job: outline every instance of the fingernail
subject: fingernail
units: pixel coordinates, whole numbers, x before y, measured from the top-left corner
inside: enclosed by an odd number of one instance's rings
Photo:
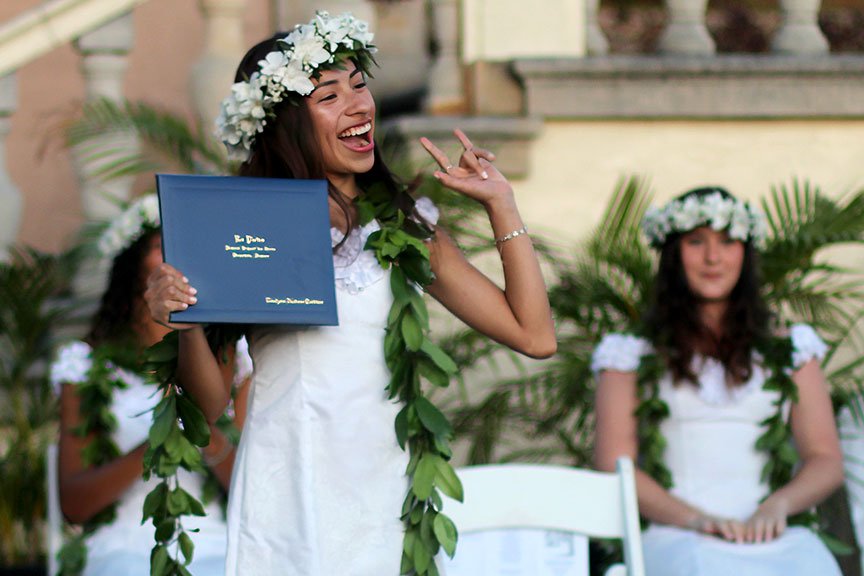
[[[488,173],[485,171],[484,170],[481,174],[482,179],[488,179]]]
[[[187,277],[183,276],[182,278],[183,282],[188,283],[189,281]]]
[[[193,296],[190,299],[191,303],[193,303],[193,304],[197,302],[197,298]]]
[[[196,294],[197,294],[197,289],[193,287],[190,287],[189,293],[193,295]]]
[[[442,179],[441,178],[441,174],[440,173],[436,171],[437,172],[433,172],[433,177],[434,177],[438,180]]]
[[[182,303],[181,306],[184,309],[188,308],[188,305],[186,303]]]

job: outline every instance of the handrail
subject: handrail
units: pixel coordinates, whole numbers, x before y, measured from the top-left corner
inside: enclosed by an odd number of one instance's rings
[[[55,48],[77,38],[117,17],[128,12],[147,0],[52,0],[36,6],[0,26],[0,78]]]

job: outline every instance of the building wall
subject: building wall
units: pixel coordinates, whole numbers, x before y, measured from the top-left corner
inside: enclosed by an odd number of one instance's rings
[[[67,246],[82,223],[81,209],[77,180],[67,152],[56,135],[57,127],[75,113],[84,97],[84,84],[79,71],[80,57],[71,45],[65,45],[36,60],[18,71],[19,101],[8,142],[7,166],[10,176],[22,193],[23,207],[18,242],[49,251],[57,251]],[[203,38],[203,22],[197,0],[150,0],[134,10],[135,38],[126,78],[126,94],[130,99],[143,101],[180,114],[192,115],[192,105],[188,95],[189,71],[200,54]],[[247,0],[248,9],[245,14],[245,35],[250,45],[271,32],[269,0]],[[6,21],[43,0],[3,0],[0,4],[0,21]]]
[[[534,230],[547,232],[555,238],[579,239],[596,224],[619,179],[632,174],[648,178],[659,202],[699,185],[718,184],[743,197],[758,198],[767,194],[773,185],[791,183],[792,178],[808,179],[834,197],[864,184],[864,165],[860,161],[861,144],[864,140],[864,120],[680,121],[547,121],[541,134],[530,148],[530,172],[527,178],[514,182],[517,195],[525,219]]]

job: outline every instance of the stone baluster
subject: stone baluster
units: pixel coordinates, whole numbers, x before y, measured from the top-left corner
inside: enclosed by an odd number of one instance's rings
[[[132,17],[129,13],[79,38],[75,43],[81,55],[82,74],[85,82],[85,95],[88,100],[104,98],[119,102],[123,99],[123,88],[128,62],[128,54],[132,47],[134,31]],[[96,181],[89,175],[98,165],[85,166],[81,153],[73,153],[73,158],[78,175],[85,219],[92,221],[106,220],[118,213],[117,201],[128,201],[131,192],[132,178],[126,178],[107,181]],[[133,152],[138,145],[133,135],[118,135],[106,135],[99,146],[107,146],[114,142]]]
[[[586,50],[589,55],[603,55],[608,53],[608,42],[599,25],[598,16],[600,0],[586,0]]]
[[[243,18],[247,0],[200,0],[200,6],[204,19],[204,47],[201,58],[193,67],[191,74],[192,97],[194,105],[206,128],[212,126],[223,98],[229,94],[237,66],[248,48],[244,39]]]
[[[134,32],[132,13],[128,13],[79,38],[75,44],[81,56],[81,66],[87,101],[103,98],[119,102],[124,99],[124,82],[128,64],[128,54],[132,47]],[[72,159],[78,178],[84,218],[89,222],[100,222],[110,220],[120,212],[119,202],[130,201],[133,177],[104,180],[94,178],[91,174],[101,166],[98,161],[85,162],[85,153],[81,150],[72,150]],[[83,298],[94,298],[102,292],[106,280],[107,262],[91,262],[85,264],[79,271],[74,283],[76,293]],[[116,148],[133,153],[139,148],[139,142],[133,134],[105,134],[96,144],[101,148]]]
[[[666,0],[669,14],[669,22],[660,39],[659,50],[664,53],[694,55],[712,55],[715,51],[715,45],[707,30],[705,23],[707,0]]]
[[[818,16],[821,0],[779,0],[782,17],[782,23],[772,42],[772,49],[776,52],[798,54],[826,54],[829,50],[829,45],[818,24]]]
[[[17,106],[17,83],[15,73],[0,78],[0,208],[0,261],[8,259],[8,248],[15,242],[19,228],[21,215],[22,201],[20,192],[11,179],[6,168],[6,142],[11,126],[11,117]]]
[[[459,59],[459,11],[458,0],[431,0],[432,14],[432,25],[438,49],[437,55],[430,72],[428,86],[428,94],[425,105],[428,112],[435,113],[446,113],[465,112],[465,96],[463,90],[463,75]]]

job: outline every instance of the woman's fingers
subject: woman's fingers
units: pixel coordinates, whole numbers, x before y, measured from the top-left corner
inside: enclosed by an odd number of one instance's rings
[[[420,142],[421,144],[438,164],[441,169],[446,173],[454,167],[450,162],[446,154],[442,151],[426,137],[421,137]]]
[[[147,280],[147,288],[144,294],[145,300],[150,310],[151,315],[156,322],[172,328],[183,329],[193,325],[182,325],[169,323],[170,313],[184,310],[197,302],[197,290],[190,286],[187,278],[170,265],[163,263],[153,271]]]
[[[488,179],[488,174],[484,168],[480,163],[478,157],[475,153],[473,144],[469,138],[459,129],[455,129],[454,133],[461,143],[464,149],[460,159],[460,167],[465,168],[475,173],[483,179]]]

